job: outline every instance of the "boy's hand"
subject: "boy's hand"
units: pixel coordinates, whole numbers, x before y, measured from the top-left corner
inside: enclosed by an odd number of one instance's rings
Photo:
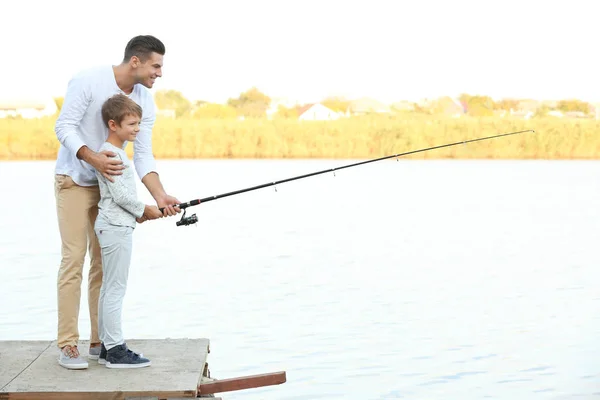
[[[136,222],[140,224],[146,221],[147,219],[143,214],[142,217],[136,218]]]
[[[146,205],[145,208],[144,213],[142,217],[143,219],[144,217],[148,220],[150,220],[157,219],[163,217],[163,215],[157,206]]]

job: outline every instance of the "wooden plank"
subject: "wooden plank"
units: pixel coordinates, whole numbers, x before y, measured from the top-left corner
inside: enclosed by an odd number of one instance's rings
[[[132,393],[126,392],[38,392],[30,392],[8,393],[6,394],[0,393],[0,400],[79,400],[125,400],[136,399],[140,397],[152,399],[166,399],[170,400],[177,399],[186,399],[195,398],[191,392],[184,396],[179,392],[144,392],[136,391],[131,398]]]
[[[0,391],[14,379],[34,361],[41,354],[52,344],[52,341],[0,341]]]
[[[16,378],[0,391],[0,399],[42,399],[46,400],[63,399],[99,400],[104,399],[124,399],[129,397],[196,398],[198,377],[202,372],[207,358],[209,339],[165,339],[163,340],[128,340],[127,344],[132,350],[144,353],[153,362],[150,367],[135,369],[109,369],[93,360],[89,360],[89,368],[84,370],[68,370],[60,366],[57,361],[59,351],[54,342],[28,367]],[[82,356],[87,357],[89,343],[81,340],[79,347]]]
[[[164,399],[155,396],[151,397],[129,397],[124,400],[187,400],[187,398],[168,398]],[[224,400],[223,398],[219,397],[215,397],[209,396],[211,397],[206,397],[207,400]]]
[[[75,399],[83,398],[86,399],[102,399],[100,400],[109,399],[140,400],[187,400],[191,397],[162,397],[154,395],[152,396],[141,396],[143,397],[135,396],[131,397],[125,396],[119,393],[103,393],[97,394],[91,393],[83,394],[84,397],[81,397],[81,394],[70,394],[66,396],[53,393],[43,398],[48,400]],[[14,398],[21,399],[31,399],[30,394],[20,394],[16,397],[12,394],[0,393],[0,400],[9,400]],[[222,397],[205,397],[209,400],[224,400]],[[101,396],[99,397],[93,397],[95,396]],[[196,396],[191,398],[197,398]]]
[[[286,371],[280,371],[278,372],[245,376],[220,380],[215,380],[211,382],[202,383],[198,385],[198,395],[211,394],[262,387],[281,384],[286,382]]]

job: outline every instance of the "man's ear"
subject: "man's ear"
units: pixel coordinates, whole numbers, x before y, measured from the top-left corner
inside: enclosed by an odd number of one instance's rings
[[[132,68],[136,68],[140,66],[141,64],[141,60],[136,56],[132,56],[129,63]]]

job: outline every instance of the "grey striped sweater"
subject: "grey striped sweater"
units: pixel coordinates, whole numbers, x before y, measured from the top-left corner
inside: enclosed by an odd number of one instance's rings
[[[114,225],[127,226],[135,228],[136,224],[136,217],[142,217],[145,208],[145,204],[137,199],[137,193],[135,176],[133,167],[124,150],[117,147],[105,141],[99,150],[99,152],[106,150],[116,153],[118,158],[122,160],[125,167],[122,171],[122,175],[113,175],[114,183],[108,180],[97,171],[95,172],[98,180],[101,198],[99,204],[99,217],[103,218],[107,223]]]

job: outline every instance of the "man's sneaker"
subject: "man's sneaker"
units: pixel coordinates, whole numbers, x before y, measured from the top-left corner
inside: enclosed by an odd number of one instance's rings
[[[107,351],[106,362],[106,368],[136,368],[147,367],[151,365],[151,361],[128,349],[125,343],[114,347]]]
[[[97,360],[99,357],[101,350],[101,345],[99,346],[89,347],[88,358],[92,360]]]
[[[95,360],[97,359],[99,364],[105,364],[106,362],[106,357],[107,351],[104,345],[104,343],[103,343],[99,346],[98,346],[90,348],[89,353],[89,359]]]
[[[88,369],[88,364],[80,355],[78,350],[76,346],[71,346],[67,345],[60,351],[60,355],[58,361],[59,365],[63,366],[64,368],[71,369]]]

